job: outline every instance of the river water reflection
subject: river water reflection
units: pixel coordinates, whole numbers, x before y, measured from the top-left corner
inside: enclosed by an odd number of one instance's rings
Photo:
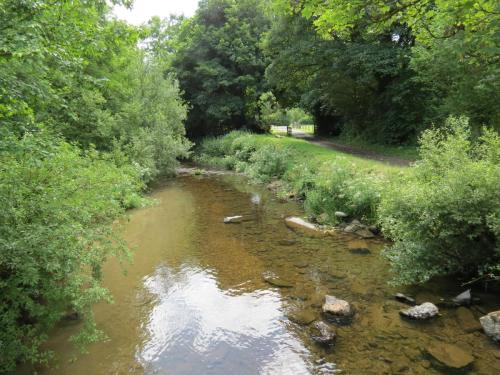
[[[288,230],[284,224],[284,217],[295,214],[302,215],[302,209],[295,203],[280,203],[261,187],[251,185],[238,176],[180,177],[165,183],[151,194],[158,204],[148,208],[132,211],[124,232],[126,240],[135,250],[134,260],[124,275],[118,262],[112,261],[105,266],[105,284],[114,295],[115,303],[95,306],[97,324],[110,336],[108,341],[90,346],[88,354],[75,357],[75,351],[66,341],[79,327],[70,325],[56,328],[48,345],[57,354],[51,368],[40,370],[41,374],[261,374],[330,374],[338,372],[346,374],[439,374],[448,371],[434,364],[424,351],[429,344],[453,343],[475,356],[475,360],[469,374],[500,374],[499,351],[481,332],[465,333],[460,327],[453,309],[447,310],[434,322],[418,324],[401,320],[397,312],[405,306],[391,298],[395,291],[386,284],[390,277],[387,263],[378,255],[384,245],[379,241],[366,242],[343,234],[323,239],[305,237]],[[320,318],[321,304],[325,294],[332,294],[352,302],[357,312],[352,325],[339,328],[335,349],[327,351],[313,343],[303,322]],[[397,290],[430,298],[436,295],[449,297],[461,291],[441,283],[437,286]],[[500,302],[484,295],[482,309],[489,310],[500,308]],[[232,215],[243,215],[246,219],[242,224],[223,224],[222,218]],[[262,274],[274,274],[285,287],[272,286],[263,279]],[[363,255],[348,250],[361,247],[369,248],[372,253]],[[29,373],[31,369],[23,368],[17,373]]]

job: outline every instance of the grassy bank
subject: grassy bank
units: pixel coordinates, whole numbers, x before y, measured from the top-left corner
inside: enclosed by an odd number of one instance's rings
[[[273,185],[281,197],[293,196],[303,201],[307,213],[310,219],[327,224],[337,224],[335,211],[341,211],[368,223],[376,223],[376,210],[381,194],[381,189],[393,176],[404,172],[406,168],[354,156],[312,144],[306,141],[289,137],[279,137],[272,135],[259,135],[242,132],[233,132],[225,137],[205,140],[199,148],[197,160],[201,164],[245,173],[256,181],[267,183],[274,181]]]
[[[385,156],[397,157],[403,159],[414,161],[418,159],[418,150],[417,146],[413,145],[399,145],[401,146],[393,145],[381,145],[367,142],[366,140],[360,139],[347,139],[340,137],[332,137],[330,138],[325,138],[327,140],[339,145],[351,147],[371,152]]]
[[[442,129],[427,131],[422,135],[419,162],[411,167],[401,167],[354,156],[289,137],[277,137],[273,135],[258,135],[242,132],[233,132],[223,137],[205,139],[198,148],[196,159],[200,164],[242,172],[257,182],[270,183],[280,196],[297,198],[302,201],[309,219],[322,224],[338,224],[335,212],[341,211],[368,224],[378,224],[386,237],[394,241],[394,246],[385,252],[395,269],[397,281],[404,283],[424,282],[437,275],[462,273],[470,275],[479,273],[493,279],[500,272],[498,242],[500,234],[500,193],[497,188],[500,182],[499,135],[493,131],[488,131],[479,139],[472,139],[466,118],[450,118]]]

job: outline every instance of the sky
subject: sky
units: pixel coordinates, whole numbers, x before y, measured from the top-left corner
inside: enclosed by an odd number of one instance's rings
[[[148,21],[153,16],[159,16],[162,18],[167,17],[171,14],[190,16],[194,14],[198,4],[198,0],[134,0],[134,4],[132,10],[129,10],[122,6],[118,6],[113,9],[114,14],[119,18],[125,20],[134,25],[139,25]]]

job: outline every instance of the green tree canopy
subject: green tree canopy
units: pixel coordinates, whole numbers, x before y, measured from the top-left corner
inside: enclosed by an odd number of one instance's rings
[[[258,108],[257,102],[265,87],[264,73],[266,65],[266,61],[260,48],[261,35],[269,28],[269,20],[266,18],[262,1],[258,0],[235,1],[231,0],[206,0],[200,2],[199,8],[193,18],[184,21],[173,43],[175,50],[172,65],[184,94],[184,98],[191,105],[186,126],[190,137],[198,137],[208,134],[218,134],[240,128],[258,128],[255,120]]]

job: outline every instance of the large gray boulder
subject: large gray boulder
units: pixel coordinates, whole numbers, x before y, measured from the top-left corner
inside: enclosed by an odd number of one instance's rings
[[[492,312],[480,318],[480,322],[485,333],[491,338],[495,341],[500,341],[500,310]]]
[[[439,314],[439,309],[433,304],[429,302],[424,303],[405,310],[400,310],[400,315],[401,315],[407,318],[418,320],[425,320],[433,318]]]

